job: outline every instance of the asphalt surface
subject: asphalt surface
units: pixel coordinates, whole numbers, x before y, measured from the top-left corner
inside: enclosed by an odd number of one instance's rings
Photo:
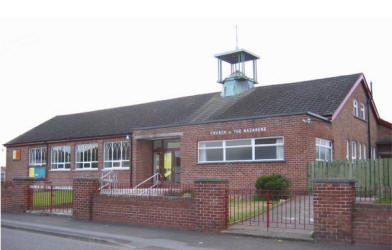
[[[310,249],[386,249],[390,250],[390,247],[384,247],[345,245],[321,244],[310,242],[281,240],[221,234],[205,233],[174,229],[152,227],[109,223],[99,223],[95,222],[74,220],[68,217],[2,213],[2,233],[1,241],[2,249],[81,249],[173,249],[177,250],[212,249],[266,249],[270,250],[279,249],[305,250]]]

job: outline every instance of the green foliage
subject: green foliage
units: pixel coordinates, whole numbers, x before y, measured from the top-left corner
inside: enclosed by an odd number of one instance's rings
[[[290,184],[289,179],[279,174],[274,173],[268,176],[260,176],[256,181],[256,182],[255,186],[257,190],[270,190],[285,191],[289,189]]]

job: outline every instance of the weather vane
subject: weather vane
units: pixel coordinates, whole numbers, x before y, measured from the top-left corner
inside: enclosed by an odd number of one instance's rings
[[[238,46],[238,26],[236,23],[235,27],[236,41],[236,49],[240,48]]]

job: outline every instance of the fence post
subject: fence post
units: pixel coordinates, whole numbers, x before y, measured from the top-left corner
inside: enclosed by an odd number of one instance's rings
[[[270,217],[269,219],[270,215],[270,210],[269,212],[270,208],[269,210],[270,206],[270,192],[271,191],[267,190],[267,199],[266,197],[267,203],[266,201],[267,205],[267,232],[270,226],[269,223],[270,223],[269,221]]]
[[[53,185],[50,185],[50,213],[52,213],[53,203]]]
[[[73,218],[77,219],[86,220],[92,220],[93,200],[93,195],[97,192],[97,188],[99,184],[99,178],[73,178]]]

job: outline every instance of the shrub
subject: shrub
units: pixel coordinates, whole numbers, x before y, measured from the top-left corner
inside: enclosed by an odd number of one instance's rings
[[[275,200],[286,199],[288,194],[286,192],[288,189],[290,184],[289,180],[285,177],[279,174],[271,174],[273,175],[265,176],[260,176],[256,181],[256,182],[255,186],[257,191],[256,199],[261,200],[267,200],[267,194],[266,190],[270,190],[271,191],[269,195],[269,200]]]
[[[284,191],[288,190],[290,183],[288,179],[282,175],[273,173],[274,174],[272,174],[268,176],[260,176],[256,181],[256,182],[255,186],[257,190],[273,190]]]

